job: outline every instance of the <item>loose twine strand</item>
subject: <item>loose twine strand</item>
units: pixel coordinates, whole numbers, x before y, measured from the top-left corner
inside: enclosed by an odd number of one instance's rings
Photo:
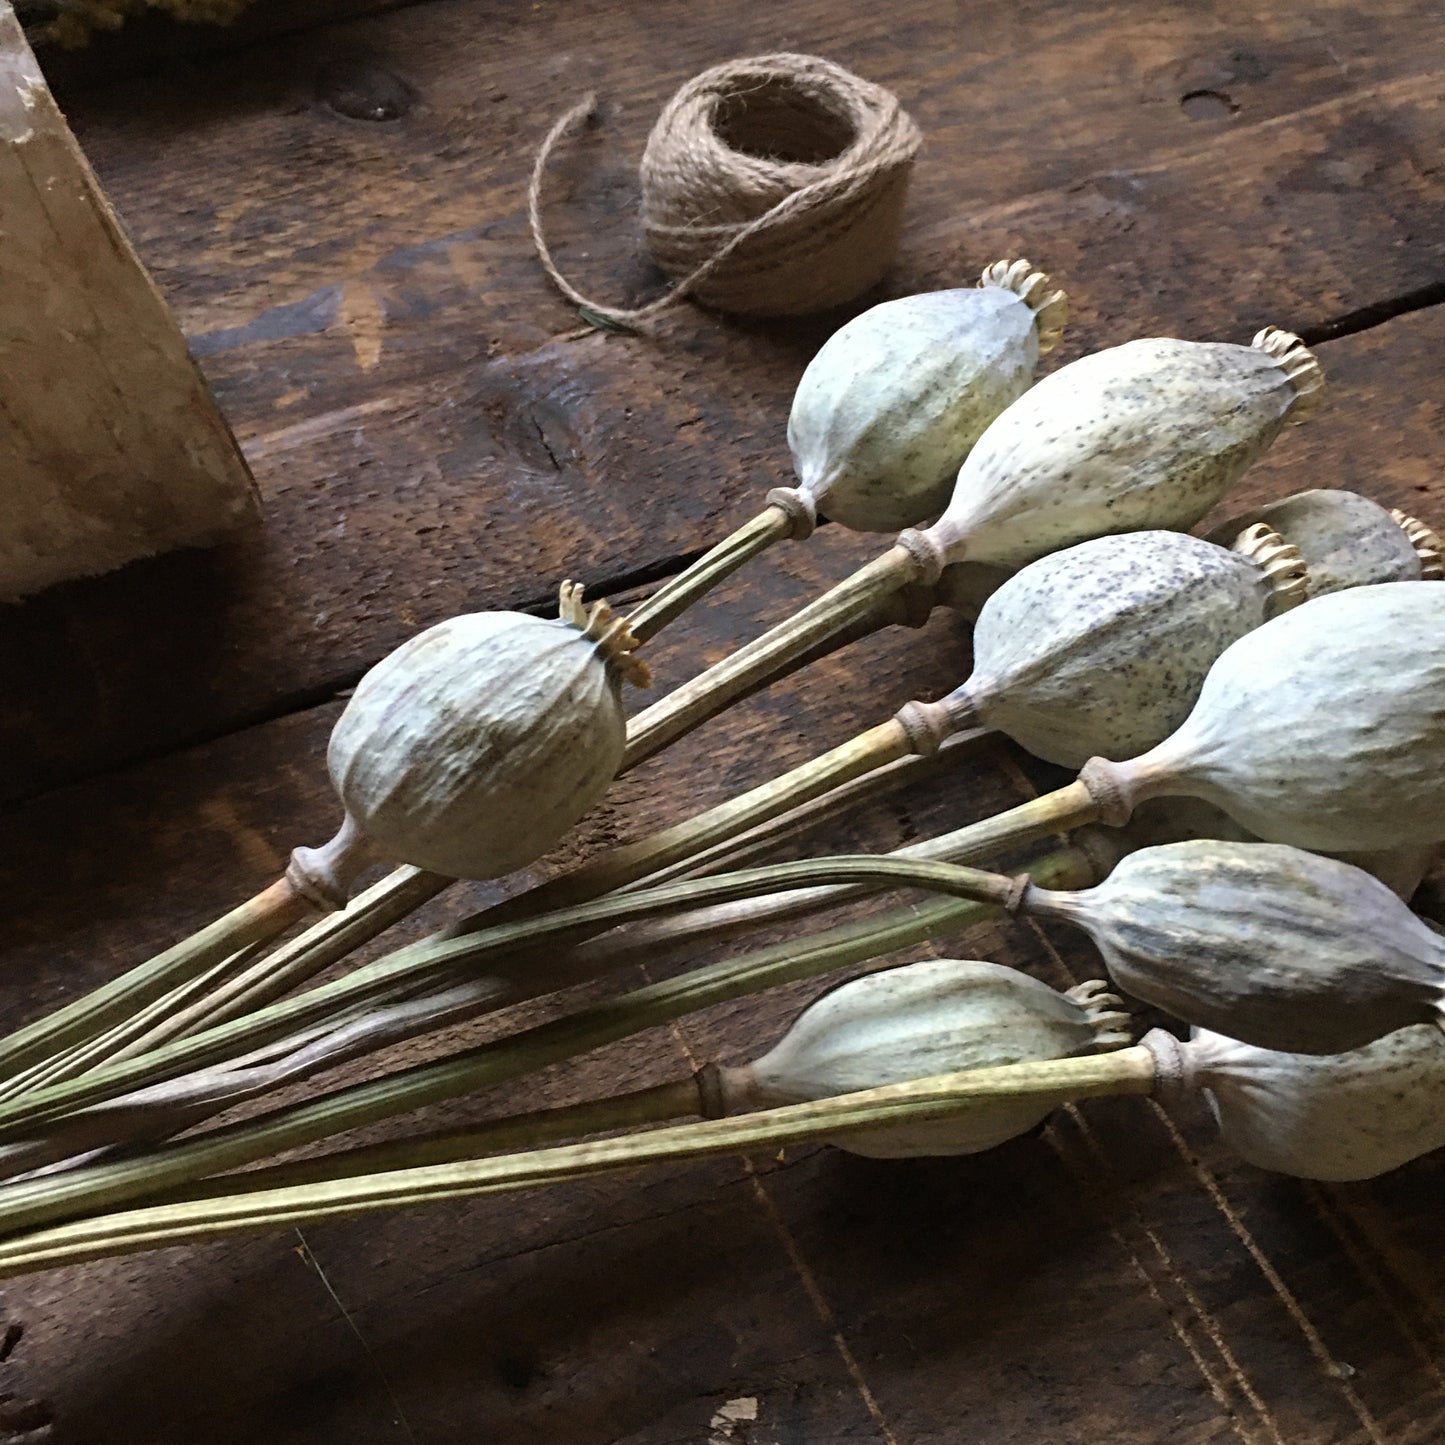
[[[660,114],[647,143],[640,169],[643,238],[653,259],[677,284],[662,296],[635,309],[609,306],[583,294],[562,275],[546,242],[541,217],[541,193],[550,156],[561,140],[596,111],[596,96],[589,93],[554,124],[538,151],[528,190],[528,217],[543,270],[591,326],[633,330],[690,296],[721,310],[752,315],[804,314],[848,302],[878,282],[893,260],[901,230],[908,180],[922,137],[894,94],[818,56],[780,53],[726,62],[682,85]]]

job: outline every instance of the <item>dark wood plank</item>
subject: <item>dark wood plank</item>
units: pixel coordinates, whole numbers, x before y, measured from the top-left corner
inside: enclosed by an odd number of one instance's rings
[[[702,1438],[714,1410],[732,1397],[766,1395],[769,1419],[846,1438],[869,1438],[869,1417],[832,1338],[738,1162],[641,1181],[605,1181],[525,1211],[500,1200],[489,1222],[381,1221],[363,1246],[373,1284],[361,1323],[420,1439],[453,1428],[499,1439]],[[400,1439],[382,1386],[316,1275],[302,1266],[288,1237],[197,1256],[181,1271],[166,1257],[17,1283],[7,1301],[27,1333],[15,1366],[17,1388],[54,1408],[58,1440],[120,1439]],[[28,1014],[112,973],[269,878],[294,838],[319,836],[334,821],[322,756],[334,705],[264,725],[177,756],[62,790],[7,816],[0,909],[11,921],[0,1016]],[[881,638],[739,707],[726,732],[690,742],[629,777],[587,831],[595,841],[666,819],[813,751],[899,704],[914,685],[945,686],[966,662],[959,628],[942,616],[926,631]],[[772,621],[863,548],[835,534],[724,593],[718,606],[679,626],[658,659],[663,678],[725,644],[734,629]],[[515,1091],[431,1113],[439,1123],[667,1076],[680,1062],[666,1035],[612,1050]],[[958,796],[871,808],[858,834],[891,844],[964,808],[984,810],[1003,802],[985,764],[968,770]],[[345,1236],[307,1235],[348,1310],[357,1308]],[[430,923],[497,892],[473,887],[431,910]],[[685,1296],[695,1322],[680,1330],[671,1308]],[[714,1244],[698,1255],[695,1234],[703,1217]]]
[[[7,1387],[55,1415],[55,1441],[405,1440],[397,1410],[417,1439],[670,1442],[707,1439],[713,1414],[729,1400],[757,1400],[756,1441],[983,1439],[1011,1442],[1118,1440],[1153,1445],[1163,1428],[1187,1442],[1358,1439],[1429,1439],[1439,1407],[1438,1158],[1369,1185],[1323,1191],[1265,1177],[1229,1161],[1198,1120],[1177,1135],[1143,1102],[1119,1100],[979,1158],[886,1166],[813,1149],[598,1181],[531,1197],[422,1211],[306,1231],[305,1243],[366,1343],[364,1348],[290,1235],[43,1274],[7,1284],[8,1310],[26,1331],[7,1366]],[[0,831],[0,908],[14,927],[0,963],[0,1016],[16,1020],[114,972],[268,880],[293,840],[320,837],[335,816],[321,761],[334,703],[11,809]],[[677,815],[842,738],[912,695],[946,688],[968,664],[964,629],[943,615],[919,633],[889,633],[790,680],[627,778],[561,858]],[[776,1034],[819,984],[741,1002],[502,1091],[427,1112],[434,1127],[666,1077],[699,1057],[739,1058]],[[829,531],[737,581],[661,641],[657,660],[663,684],[744,631],[759,628],[866,551],[866,544]],[[817,845],[885,847],[1015,802],[1029,785],[1002,753],[863,812]],[[1064,932],[1002,922],[935,945],[932,953],[1001,958],[1060,986],[1098,971],[1088,946]],[[1360,387],[1385,370],[1411,317],[1350,342]],[[474,887],[435,908],[431,923],[494,892]],[[546,1012],[532,1004],[498,1023],[520,1024]],[[423,1057],[432,1045],[399,1050],[393,1062]],[[497,1025],[452,1031],[450,1043]]]
[[[543,604],[565,570],[613,586],[698,545],[784,470],[781,426],[791,381],[828,325],[737,328],[687,312],[659,340],[551,341],[570,321],[533,272],[515,208],[531,142],[572,86],[596,80],[619,108],[563,169],[558,233],[581,271],[640,287],[625,216],[636,143],[677,79],[724,55],[782,43],[822,49],[903,91],[932,137],[898,289],[957,281],[958,256],[1048,238],[1083,309],[1073,349],[1151,329],[1242,337],[1267,318],[1316,328],[1439,280],[1436,110],[1421,84],[1438,20],[1420,10],[999,6],[866,9],[811,3],[742,19],[718,8],[571,6],[567,14],[436,2],[167,77],[78,99],[80,126],[221,387],[271,496],[272,526],[246,550],[182,559],[44,600],[6,636],[5,675],[34,677],[0,709],[0,743],[19,791],[215,731],[218,741],[60,789],[0,814],[0,1018],[15,1022],[112,974],[270,879],[292,843],[320,839],[335,821],[322,761],[337,685],[414,627],[466,605]],[[1043,1133],[974,1159],[883,1166],[815,1148],[334,1226],[297,1238],[265,1238],[40,1275],[6,1285],[7,1310],[24,1332],[5,1359],[0,1426],[54,1417],[54,1441],[592,1441],[925,1442],[1424,1442],[1440,1438],[1444,1343],[1437,1156],[1368,1184],[1326,1189],[1267,1178],[1226,1158],[1201,1119],[1171,1127],[1142,1100],[1059,1115]],[[922,631],[877,638],[754,700],[628,778],[547,867],[733,791],[957,680],[968,664],[964,628],[941,616]],[[1333,405],[1282,441],[1248,485],[1251,496],[1337,482],[1439,522],[1445,514],[1435,402],[1443,307],[1322,345]],[[504,1091],[430,1112],[435,1125],[661,1078],[704,1056],[740,1057],[780,1030],[817,984],[719,1010]],[[656,661],[665,687],[871,553],[870,545],[828,529],[806,548],[785,548],[659,642]],[[887,847],[1025,797],[1025,773],[1002,751],[848,820],[817,845]],[[329,117],[306,87],[339,54],[402,76],[424,102],[390,130]],[[935,947],[1015,963],[1058,985],[1098,971],[1088,947],[1063,932],[1000,922]],[[1229,96],[1234,118],[1190,120],[1178,97],[1202,89]],[[756,1400],[757,1424],[724,1434],[715,1413],[730,1400]],[[414,927],[492,895],[461,890]],[[544,1015],[535,1004],[451,1040]]]
[[[1242,337],[1265,319],[1316,328],[1438,281],[1440,180],[1431,162],[1440,135],[1429,62],[1439,16],[1408,4],[1369,18],[1346,4],[1248,12],[1119,4],[1082,15],[1051,7],[975,6],[963,31],[952,7],[925,0],[886,13],[819,0],[742,21],[720,5],[620,11],[600,0],[554,12],[436,2],[219,57],[198,69],[77,95],[71,115],[146,259],[177,309],[263,483],[271,522],[249,540],[58,592],[0,620],[0,665],[25,687],[0,732],[0,795],[14,796],[314,702],[344,685],[416,626],[470,606],[546,606],[555,582],[570,574],[602,586],[649,573],[706,544],[787,472],[782,435],[790,390],[810,351],[835,321],[739,327],[687,310],[660,337],[552,341],[572,320],[535,267],[520,208],[531,148],[562,101],[588,83],[608,97],[608,121],[559,163],[552,214],[566,264],[613,296],[650,284],[630,223],[635,155],[656,108],[679,80],[726,54],[784,44],[820,49],[899,90],[930,136],[895,290],[960,282],[998,251],[1026,248],[1058,270],[1080,300],[1073,350],[1151,330]],[[317,94],[323,69],[354,64],[397,75],[416,102],[398,121],[375,125],[338,116]],[[1179,98],[1215,87],[1239,109],[1218,122],[1191,120]]]

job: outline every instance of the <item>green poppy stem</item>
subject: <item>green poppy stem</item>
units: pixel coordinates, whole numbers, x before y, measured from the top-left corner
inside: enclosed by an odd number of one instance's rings
[[[883,597],[923,578],[923,566],[910,548],[898,544],[760,637],[747,644],[635,716],[629,723],[627,747],[621,772],[625,772],[717,714],[732,702],[775,676],[792,659],[855,620]]]
[[[196,978],[238,951],[275,938],[311,911],[312,905],[284,878],[198,932],[82,998],[0,1040],[0,1077],[13,1076],[26,1066],[92,1038],[171,990]]]
[[[686,1160],[763,1148],[770,1150],[845,1133],[945,1119],[993,1099],[1061,1102],[1103,1095],[1151,1093],[1154,1083],[1154,1054],[1142,1045],[1105,1054],[958,1072],[733,1118],[710,1120],[520,1154],[447,1163],[190,1202],[164,1204],[79,1221],[0,1243],[0,1274],[12,1275],[35,1269],[256,1230],[271,1230],[433,1202],[515,1191],[649,1163]]]
[[[640,643],[646,642],[729,576],[776,543],[790,538],[794,532],[794,521],[787,511],[777,505],[770,505],[681,572],[669,579],[628,615],[628,628]]]
[[[703,940],[714,943],[769,925],[801,918],[845,904],[872,891],[865,885],[839,885],[776,893],[671,914],[633,925],[622,934],[606,934],[576,943],[571,950],[571,966],[579,978],[605,972],[649,949],[656,952]],[[993,857],[1055,833],[1065,833],[1099,820],[1099,807],[1083,785],[1078,782],[967,826],[897,850],[891,856],[970,863]]]
[[[534,1149],[547,1144],[705,1114],[705,1104],[697,1073],[649,1087],[552,1108],[497,1118],[462,1131],[451,1130],[364,1145],[309,1158],[203,1180],[166,1196],[165,1202],[200,1199],[424,1166],[523,1149]]]
[[[885,860],[833,859],[740,873],[582,906],[566,913],[633,908],[643,917],[664,896],[676,898],[703,888],[755,887],[766,878],[785,885],[796,878],[832,879],[858,873],[943,891],[953,895],[757,953],[653,984],[571,1015],[446,1058],[363,1083],[138,1156],[10,1184],[0,1190],[0,1225],[11,1231],[115,1205],[229,1169],[240,1168],[272,1154],[499,1083],[672,1020],[696,1009],[884,954],[982,916],[981,904],[1010,904],[1018,893],[1014,880],[947,865],[919,863],[881,867]],[[1080,855],[1065,853],[1041,871],[1053,880],[1093,871]],[[494,935],[539,932],[538,923],[523,923],[493,930]],[[477,937],[449,941],[457,950],[476,945]],[[81,1078],[68,1087],[78,1091],[89,1081]]]

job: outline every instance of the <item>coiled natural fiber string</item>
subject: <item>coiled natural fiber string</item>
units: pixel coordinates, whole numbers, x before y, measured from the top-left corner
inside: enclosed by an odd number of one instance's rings
[[[648,252],[678,284],[660,298],[634,309],[607,306],[580,293],[559,271],[544,240],[539,201],[547,162],[556,144],[595,110],[595,96],[586,96],[553,126],[538,152],[528,193],[529,218],[538,255],[550,278],[591,323],[630,329],[689,297],[727,312],[761,315],[801,314],[825,309],[857,297],[882,278],[897,249],[910,170],[922,141],[919,130],[892,93],[818,56],[781,53],[729,61],[688,81],[665,106],[649,137],[640,167],[642,228]]]

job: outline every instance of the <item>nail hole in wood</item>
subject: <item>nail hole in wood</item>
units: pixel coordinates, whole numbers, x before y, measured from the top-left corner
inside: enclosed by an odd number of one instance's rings
[[[526,1389],[535,1378],[536,1370],[530,1363],[513,1356],[504,1356],[497,1363],[498,1373],[504,1384],[514,1390],[520,1391]]]
[[[1184,94],[1179,102],[1186,116],[1193,121],[1209,121],[1229,118],[1237,112],[1238,107],[1227,94],[1212,90],[1195,90]]]
[[[317,94],[321,101],[336,113],[350,119],[372,122],[391,122],[401,119],[412,109],[416,99],[415,89],[399,76],[377,66],[357,61],[338,61],[326,65],[318,75]]]

